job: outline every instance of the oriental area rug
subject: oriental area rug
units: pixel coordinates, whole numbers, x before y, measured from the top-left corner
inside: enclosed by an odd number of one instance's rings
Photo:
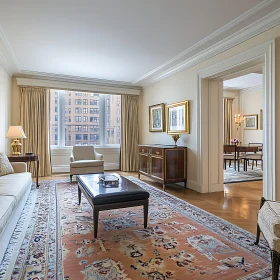
[[[224,184],[234,183],[241,182],[255,181],[259,181],[263,180],[263,172],[259,163],[258,166],[254,166],[252,171],[251,166],[248,166],[247,171],[244,171],[243,165],[241,162],[240,167],[240,171],[234,169],[234,165],[228,166],[228,164],[226,170],[224,170]]]
[[[31,218],[26,220],[29,224],[12,269],[9,268],[9,260],[12,254],[14,239],[17,234],[13,237],[0,268],[0,279],[5,279],[5,272],[11,271],[11,279],[28,279],[37,280],[41,279],[94,280],[175,279],[233,279],[253,280],[268,278],[271,274],[270,250],[263,239],[258,246],[254,245],[255,236],[248,232],[167,193],[157,189],[133,177],[127,178],[150,192],[148,229],[143,229],[143,208],[139,207],[105,211],[100,212],[99,216],[98,239],[93,238],[93,227],[92,208],[83,195],[81,205],[78,205],[77,183],[65,181],[41,181],[39,190],[33,190],[36,194],[36,201]]]

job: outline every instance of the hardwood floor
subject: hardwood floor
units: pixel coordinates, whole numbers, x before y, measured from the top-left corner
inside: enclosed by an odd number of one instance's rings
[[[257,213],[260,203],[260,199],[262,195],[262,181],[255,181],[253,182],[248,182],[236,183],[224,185],[224,192],[220,192],[201,194],[189,189],[171,187],[167,186],[165,191],[171,194],[200,208],[205,210],[246,230],[254,234],[256,233],[257,217]],[[70,174],[55,174],[50,177],[41,177],[40,180],[61,179],[68,179]],[[162,190],[162,184],[153,181],[149,178],[141,175],[141,180],[153,186]],[[115,171],[123,176],[133,176],[138,178],[138,173],[134,172],[125,172]]]

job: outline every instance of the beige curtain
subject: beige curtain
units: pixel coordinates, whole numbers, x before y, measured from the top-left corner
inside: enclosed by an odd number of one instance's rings
[[[230,144],[230,140],[232,137],[232,121],[233,123],[232,109],[233,99],[231,98],[224,98],[223,101],[223,112],[224,130],[224,144]]]
[[[121,100],[122,104],[121,115],[121,121],[122,125],[121,132],[121,171],[138,171],[139,162],[138,157],[138,143],[139,139],[138,118],[138,110],[139,96],[133,96],[123,95]]]
[[[50,94],[49,89],[42,88],[22,87],[20,89],[20,122],[27,137],[26,139],[23,139],[23,153],[28,152],[33,152],[39,155],[40,160],[39,171],[39,176],[50,176],[51,174],[50,152],[49,141],[49,102]],[[31,170],[34,176],[35,174],[35,169],[32,163]]]

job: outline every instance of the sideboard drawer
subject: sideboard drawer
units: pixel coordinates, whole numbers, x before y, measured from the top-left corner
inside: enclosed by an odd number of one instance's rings
[[[159,156],[163,156],[163,153],[164,149],[160,148],[152,147],[151,150],[151,154],[154,155]]]
[[[143,153],[147,154],[148,152],[148,147],[144,146],[139,146],[139,153]]]

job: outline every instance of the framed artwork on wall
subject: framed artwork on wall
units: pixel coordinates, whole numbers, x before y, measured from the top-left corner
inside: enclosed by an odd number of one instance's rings
[[[242,116],[244,117],[244,129],[247,130],[257,130],[258,128],[258,115],[256,114],[252,115],[246,115]]]
[[[149,131],[152,132],[161,132],[165,131],[165,104],[163,103],[159,104],[157,104],[155,105],[149,106]]]
[[[189,102],[187,101],[181,101],[183,102],[174,103],[166,106],[167,110],[167,133],[170,134],[177,134],[190,133],[189,118]]]

